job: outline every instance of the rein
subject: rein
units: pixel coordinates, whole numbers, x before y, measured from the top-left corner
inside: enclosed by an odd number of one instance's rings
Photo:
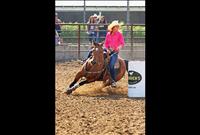
[[[92,73],[96,74],[101,73],[105,70],[106,66],[105,61],[104,59],[104,68],[99,71],[95,71],[91,72],[92,71],[87,71],[86,68],[87,63],[89,60],[89,58],[86,62],[85,67],[84,65],[84,69],[85,73],[92,74]]]
[[[104,68],[102,70],[98,71],[92,71],[94,72],[88,71],[86,69],[86,65],[85,63],[84,69],[85,73],[92,74],[92,73],[96,74],[101,73],[105,70],[106,66],[106,63],[104,59]],[[119,52],[115,52],[111,54],[110,57],[113,55],[118,53]],[[87,63],[89,60],[89,59],[85,62]]]
[[[92,71],[94,72],[88,71],[86,69],[86,64],[84,67],[85,74],[86,73],[90,74],[95,73],[102,73],[105,69],[106,66],[104,64],[104,68],[102,70],[98,71]]]

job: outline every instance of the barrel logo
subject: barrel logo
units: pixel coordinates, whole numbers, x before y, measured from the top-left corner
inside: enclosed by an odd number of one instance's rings
[[[139,83],[142,79],[142,78],[141,74],[135,71],[131,70],[129,71],[128,72],[128,83],[129,85],[133,85]]]

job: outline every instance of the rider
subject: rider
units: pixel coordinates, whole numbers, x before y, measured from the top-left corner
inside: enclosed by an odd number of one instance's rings
[[[112,87],[116,87],[116,75],[115,71],[114,66],[118,58],[118,54],[121,48],[124,47],[124,38],[121,32],[119,32],[119,27],[120,25],[116,19],[115,21],[114,21],[108,26],[108,30],[109,32],[107,33],[104,45],[104,47],[108,49],[108,51],[110,54],[109,70],[111,75],[111,85]]]

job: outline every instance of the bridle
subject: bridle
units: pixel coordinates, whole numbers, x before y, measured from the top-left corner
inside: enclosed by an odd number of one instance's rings
[[[87,74],[99,74],[103,72],[106,68],[106,63],[104,59],[104,65],[102,69],[98,71],[87,71],[86,68],[87,63],[89,60],[89,59],[84,63],[86,63],[83,68],[84,68],[84,72]],[[96,64],[96,61],[95,62]]]

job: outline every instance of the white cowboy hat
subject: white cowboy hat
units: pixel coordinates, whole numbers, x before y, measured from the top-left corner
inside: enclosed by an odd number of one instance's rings
[[[112,21],[112,23],[108,26],[108,30],[111,31],[113,30],[111,29],[115,26],[120,26],[119,22],[117,21],[119,20],[116,20]]]

